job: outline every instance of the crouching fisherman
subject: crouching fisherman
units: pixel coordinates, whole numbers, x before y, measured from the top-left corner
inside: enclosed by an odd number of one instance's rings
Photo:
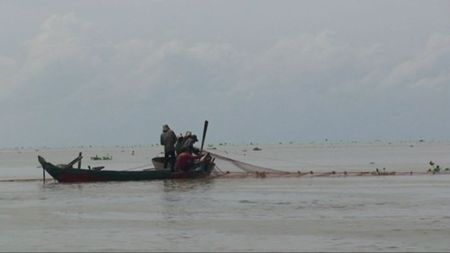
[[[198,139],[196,135],[187,135],[189,136],[185,136],[185,139],[183,144],[183,148],[187,150],[188,152],[193,153],[197,155],[199,155],[200,151],[201,150],[197,148],[193,145],[198,141]]]
[[[177,171],[181,171],[186,172],[191,170],[195,168],[209,156],[209,153],[199,154],[194,154],[191,152],[186,148],[182,148],[182,152],[178,155],[175,165],[175,170]]]

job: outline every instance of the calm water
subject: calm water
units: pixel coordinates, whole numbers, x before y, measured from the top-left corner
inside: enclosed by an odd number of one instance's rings
[[[33,181],[0,182],[0,239],[1,251],[447,251],[450,247],[450,175],[414,175],[408,176],[320,178],[210,179],[190,181],[180,180],[170,181],[73,184]],[[285,145],[262,146],[263,151],[251,151],[252,147],[222,147],[213,151],[263,166],[287,170],[308,169],[323,171],[344,169],[365,171],[385,167],[389,170],[426,171],[430,159],[444,167],[450,167],[450,143],[415,143],[379,144]],[[104,165],[112,169],[130,168],[148,164],[152,156],[159,154],[159,148],[115,148],[20,150],[0,150],[0,179],[20,179],[39,178],[43,175],[35,157],[39,154],[56,163],[69,162],[82,150],[85,156],[84,165]],[[113,155],[112,161],[90,161],[88,157],[96,155]],[[232,169],[221,163],[222,169]]]

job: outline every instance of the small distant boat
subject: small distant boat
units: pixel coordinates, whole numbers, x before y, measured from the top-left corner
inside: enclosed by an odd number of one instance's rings
[[[102,160],[102,158],[97,155],[89,158],[92,160]]]
[[[103,160],[112,160],[112,155],[107,154],[107,155],[102,157]]]
[[[46,161],[43,157],[38,156],[38,159],[43,169],[59,182],[91,182],[114,181],[136,181],[153,180],[176,179],[182,178],[191,179],[206,177],[210,175],[215,166],[213,159],[209,158],[204,160],[195,167],[186,172],[179,171],[173,172],[167,169],[159,169],[157,168],[134,171],[128,170],[122,170],[118,171],[114,170],[101,170],[104,168],[98,167],[91,169],[72,168],[72,165],[81,160],[81,156],[70,163],[70,166],[64,165],[55,165]]]
[[[106,154],[108,155],[104,156],[100,157],[101,156],[96,155],[92,157],[90,157],[90,160],[112,160],[112,155]]]

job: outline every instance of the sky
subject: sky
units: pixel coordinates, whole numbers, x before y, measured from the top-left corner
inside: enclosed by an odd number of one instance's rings
[[[104,0],[50,1],[0,0],[0,136],[0,147],[38,146],[117,145],[151,144],[158,143],[162,125],[167,124],[178,134],[189,130],[201,136],[204,119],[209,121],[206,143],[268,143],[324,141],[419,140],[450,140],[450,1],[380,0],[310,0],[271,0],[207,0],[203,1],[137,0]]]

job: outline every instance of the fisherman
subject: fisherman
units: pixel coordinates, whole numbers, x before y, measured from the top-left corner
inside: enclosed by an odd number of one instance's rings
[[[175,133],[171,130],[167,124],[164,124],[162,130],[163,131],[160,137],[160,141],[161,145],[164,145],[164,156],[165,154],[164,168],[167,168],[168,164],[170,164],[170,168],[173,172],[176,159],[175,152],[175,144],[177,140]]]
[[[187,149],[187,148],[183,147],[181,150],[181,154],[178,155],[175,166],[175,170],[177,171],[181,171],[186,172],[192,169],[198,164],[205,160],[206,159],[210,159],[211,157],[209,153],[206,153],[202,155],[198,155],[194,154]]]
[[[185,142],[184,140],[183,148],[187,149],[190,153],[193,153],[197,155],[201,152],[200,151],[198,148],[194,147],[194,143],[198,141],[198,139],[196,135],[190,135],[189,137],[185,137]]]
[[[182,134],[180,134],[177,139],[177,141],[175,145],[175,151],[177,156],[181,154],[181,150],[183,146],[185,138],[184,137]]]
[[[181,152],[177,157],[175,168],[176,171],[181,171],[185,172],[190,170],[196,163],[198,163],[200,157],[192,154],[187,148],[183,147],[181,150]]]

